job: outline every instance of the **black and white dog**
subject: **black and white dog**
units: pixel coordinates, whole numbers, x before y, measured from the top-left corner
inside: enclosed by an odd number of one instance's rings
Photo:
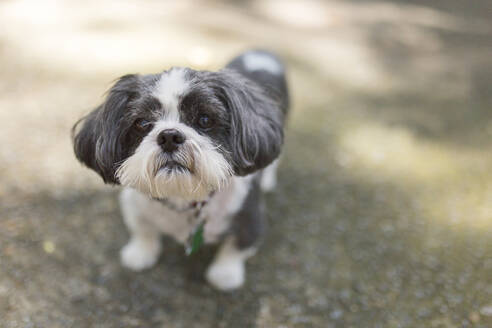
[[[194,70],[187,68],[172,68],[159,74],[143,75],[134,74],[121,77],[110,90],[104,102],[74,126],[73,134],[74,150],[78,159],[101,176],[105,183],[124,185],[120,199],[124,220],[131,234],[130,242],[121,250],[121,260],[124,266],[136,270],[148,268],[156,263],[161,250],[160,233],[172,235],[179,242],[186,243],[196,232],[199,224],[205,243],[223,242],[206,275],[207,280],[218,289],[231,290],[240,287],[244,281],[244,261],[255,253],[264,224],[261,192],[272,190],[276,183],[276,169],[283,142],[283,129],[288,107],[288,98],[284,64],[274,55],[264,51],[254,50],[242,54],[234,59],[223,69],[216,72]]]

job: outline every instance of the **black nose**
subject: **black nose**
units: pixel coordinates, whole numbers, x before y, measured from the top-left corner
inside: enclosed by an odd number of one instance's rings
[[[162,131],[161,131],[157,137],[157,142],[165,152],[172,152],[176,150],[180,144],[182,144],[185,140],[185,136],[179,131],[175,129],[167,129]]]

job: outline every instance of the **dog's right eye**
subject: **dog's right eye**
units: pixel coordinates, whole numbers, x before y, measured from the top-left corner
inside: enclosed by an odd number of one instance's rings
[[[141,118],[136,120],[135,120],[133,124],[136,129],[140,132],[149,132],[152,127],[152,123],[145,119]]]

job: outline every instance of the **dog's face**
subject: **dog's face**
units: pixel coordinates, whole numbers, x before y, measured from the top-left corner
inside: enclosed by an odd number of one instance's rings
[[[279,154],[283,139],[283,115],[277,100],[248,79],[233,71],[225,69],[218,72],[198,71],[182,68],[174,68],[161,74],[151,75],[128,75],[120,78],[110,90],[104,103],[74,126],[74,149],[78,159],[101,175],[105,182],[129,186],[157,198],[178,197],[189,199],[203,199],[211,192],[226,184],[232,175],[247,175],[270,164]]]

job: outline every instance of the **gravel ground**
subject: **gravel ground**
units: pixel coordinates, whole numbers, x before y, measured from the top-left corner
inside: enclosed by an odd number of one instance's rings
[[[65,1],[61,3],[7,0],[0,2],[0,183],[0,327],[468,327],[492,327],[492,156],[492,12],[488,1],[332,1],[300,3],[276,0],[258,1],[224,5],[217,1],[199,2]],[[117,253],[128,237],[117,206],[118,188],[104,186],[96,175],[75,162],[68,133],[74,121],[97,104],[113,79],[128,72],[152,73],[178,64],[216,70],[236,53],[253,45],[275,50],[287,60],[293,104],[277,192],[267,196],[269,233],[260,252],[248,262],[248,280],[242,291],[221,294],[208,286],[201,276],[214,251],[207,247],[188,259],[180,246],[166,239],[163,255],[156,268],[137,274],[120,267]]]

